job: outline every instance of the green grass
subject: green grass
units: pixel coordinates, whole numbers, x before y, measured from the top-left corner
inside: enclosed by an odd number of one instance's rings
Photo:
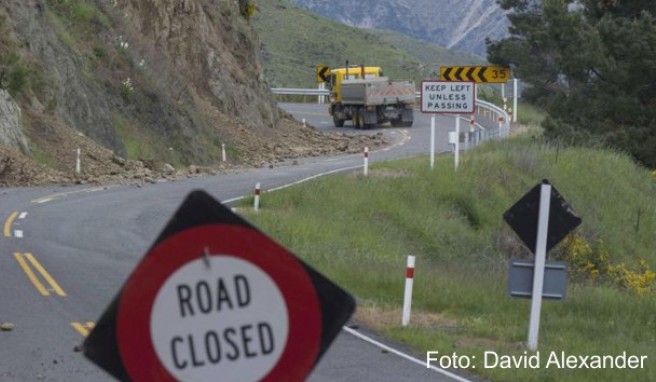
[[[502,213],[541,179],[548,178],[584,221],[577,232],[588,240],[602,239],[612,263],[623,263],[635,270],[640,259],[645,259],[653,271],[656,266],[656,216],[656,182],[647,170],[635,165],[627,156],[601,149],[548,146],[536,137],[521,137],[512,140],[487,144],[464,155],[458,173],[454,174],[451,157],[440,157],[434,172],[429,171],[426,157],[372,165],[368,179],[355,174],[329,177],[262,196],[261,213],[247,216],[253,223],[356,296],[359,303],[358,317],[375,329],[422,352],[429,350],[475,356],[477,368],[470,371],[495,381],[656,381],[656,291],[644,297],[621,289],[606,280],[571,282],[567,300],[560,302],[547,301],[543,306],[540,341],[544,364],[550,351],[579,355],[618,355],[623,351],[649,357],[645,369],[637,370],[493,369],[483,369],[483,352],[487,350],[514,355],[524,354],[530,301],[509,298],[506,294],[507,260],[510,256],[527,256],[528,252],[502,220]],[[417,256],[413,317],[410,328],[400,328],[400,315],[389,318],[388,313],[398,311],[402,303],[405,260],[410,253]],[[638,210],[643,210],[639,230],[635,229]],[[565,250],[560,245],[550,255],[556,257]]]
[[[327,65],[333,67],[342,67],[347,59],[352,64],[363,64],[382,67],[386,75],[393,79],[405,79],[417,81],[438,74],[440,64],[457,64],[482,63],[482,58],[451,52],[444,48],[416,41],[398,34],[354,28],[324,18],[294,5],[288,0],[258,1],[259,12],[251,19],[261,39],[261,48],[265,71],[265,77],[272,87],[316,87],[316,74],[315,69],[317,65]],[[289,28],[280,28],[281,25],[294,26]]]

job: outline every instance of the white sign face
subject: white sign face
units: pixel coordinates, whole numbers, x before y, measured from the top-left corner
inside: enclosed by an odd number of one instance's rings
[[[160,289],[155,300],[150,319],[153,346],[160,361],[171,375],[181,381],[216,381],[219,375],[223,381],[250,382],[258,381],[265,377],[277,363],[286,347],[289,331],[289,320],[287,307],[281,291],[268,274],[252,263],[232,256],[212,255],[207,260],[200,258],[185,265],[172,274]]]
[[[475,83],[471,82],[424,81],[421,82],[421,113],[443,113],[470,114],[474,112],[475,104]]]

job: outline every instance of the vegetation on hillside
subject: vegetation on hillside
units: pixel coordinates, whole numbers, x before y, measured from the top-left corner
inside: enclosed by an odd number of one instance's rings
[[[258,2],[259,11],[252,19],[261,39],[261,51],[265,69],[265,76],[272,87],[316,87],[316,65],[325,65],[333,67],[343,66],[348,59],[351,64],[363,64],[382,67],[386,74],[393,79],[409,79],[418,81],[424,78],[437,76],[440,65],[480,63],[483,59],[451,51],[428,43],[422,43],[395,33],[354,28],[324,18],[299,7],[287,0],[275,0]]]
[[[629,153],[640,162],[650,167],[656,167],[656,48],[656,2],[648,1],[547,0],[540,2],[529,0],[500,0],[501,7],[510,11],[508,16],[512,24],[510,38],[489,44],[489,60],[494,63],[512,65],[514,74],[531,85],[523,95],[537,104],[545,105],[549,116],[543,124],[548,137],[571,141],[598,140]]]
[[[262,196],[260,213],[247,216],[253,223],[353,293],[358,301],[357,320],[409,345],[421,354],[428,350],[474,356],[476,368],[467,370],[495,381],[656,381],[656,321],[652,312],[656,311],[656,262],[654,233],[656,229],[656,177],[622,153],[602,148],[565,148],[545,142],[541,137],[526,135],[506,141],[487,144],[464,154],[456,174],[451,156],[439,157],[434,171],[430,170],[426,156],[372,165],[366,179],[359,173],[328,177]],[[539,346],[544,358],[541,368],[482,368],[483,351],[516,356],[524,355],[531,301],[511,298],[506,294],[508,258],[532,256],[502,219],[502,213],[543,178],[549,179],[584,222],[573,234],[550,252],[549,258],[569,260],[570,283],[565,301],[543,303]],[[642,370],[545,368],[546,357],[552,351],[581,356],[634,354],[648,356],[648,362]],[[406,255],[417,256],[411,324],[405,328],[400,326]]]

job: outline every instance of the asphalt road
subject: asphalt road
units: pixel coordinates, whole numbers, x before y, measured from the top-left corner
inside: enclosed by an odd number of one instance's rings
[[[186,195],[193,189],[202,189],[222,201],[227,201],[251,192],[255,183],[260,182],[265,191],[321,174],[346,169],[354,170],[363,163],[361,154],[339,157],[320,157],[304,159],[271,169],[254,169],[232,174],[160,183],[146,186],[74,187],[50,187],[23,189],[0,189],[0,321],[16,324],[14,330],[0,332],[0,381],[111,381],[110,377],[74,350],[83,340]],[[309,379],[314,382],[333,381],[454,381],[448,377],[379,348],[343,331]],[[352,134],[381,132],[394,140],[394,145],[369,154],[372,162],[429,153],[429,117],[416,113],[414,127],[406,129],[385,127],[364,131],[357,131],[347,126],[338,131]],[[334,131],[324,105],[300,104],[280,105],[296,116],[325,131]],[[446,133],[454,127],[454,118],[438,116],[437,121],[437,151],[450,151]]]

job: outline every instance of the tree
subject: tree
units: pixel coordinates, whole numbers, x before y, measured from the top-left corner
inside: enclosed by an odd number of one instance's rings
[[[488,60],[493,63],[513,66],[514,74],[532,86],[524,95],[531,101],[546,105],[548,116],[544,124],[547,137],[579,142],[594,138],[627,152],[646,165],[656,168],[656,19],[656,2],[648,0],[499,0],[499,4],[508,11],[511,24],[510,37],[497,42],[488,42]]]

